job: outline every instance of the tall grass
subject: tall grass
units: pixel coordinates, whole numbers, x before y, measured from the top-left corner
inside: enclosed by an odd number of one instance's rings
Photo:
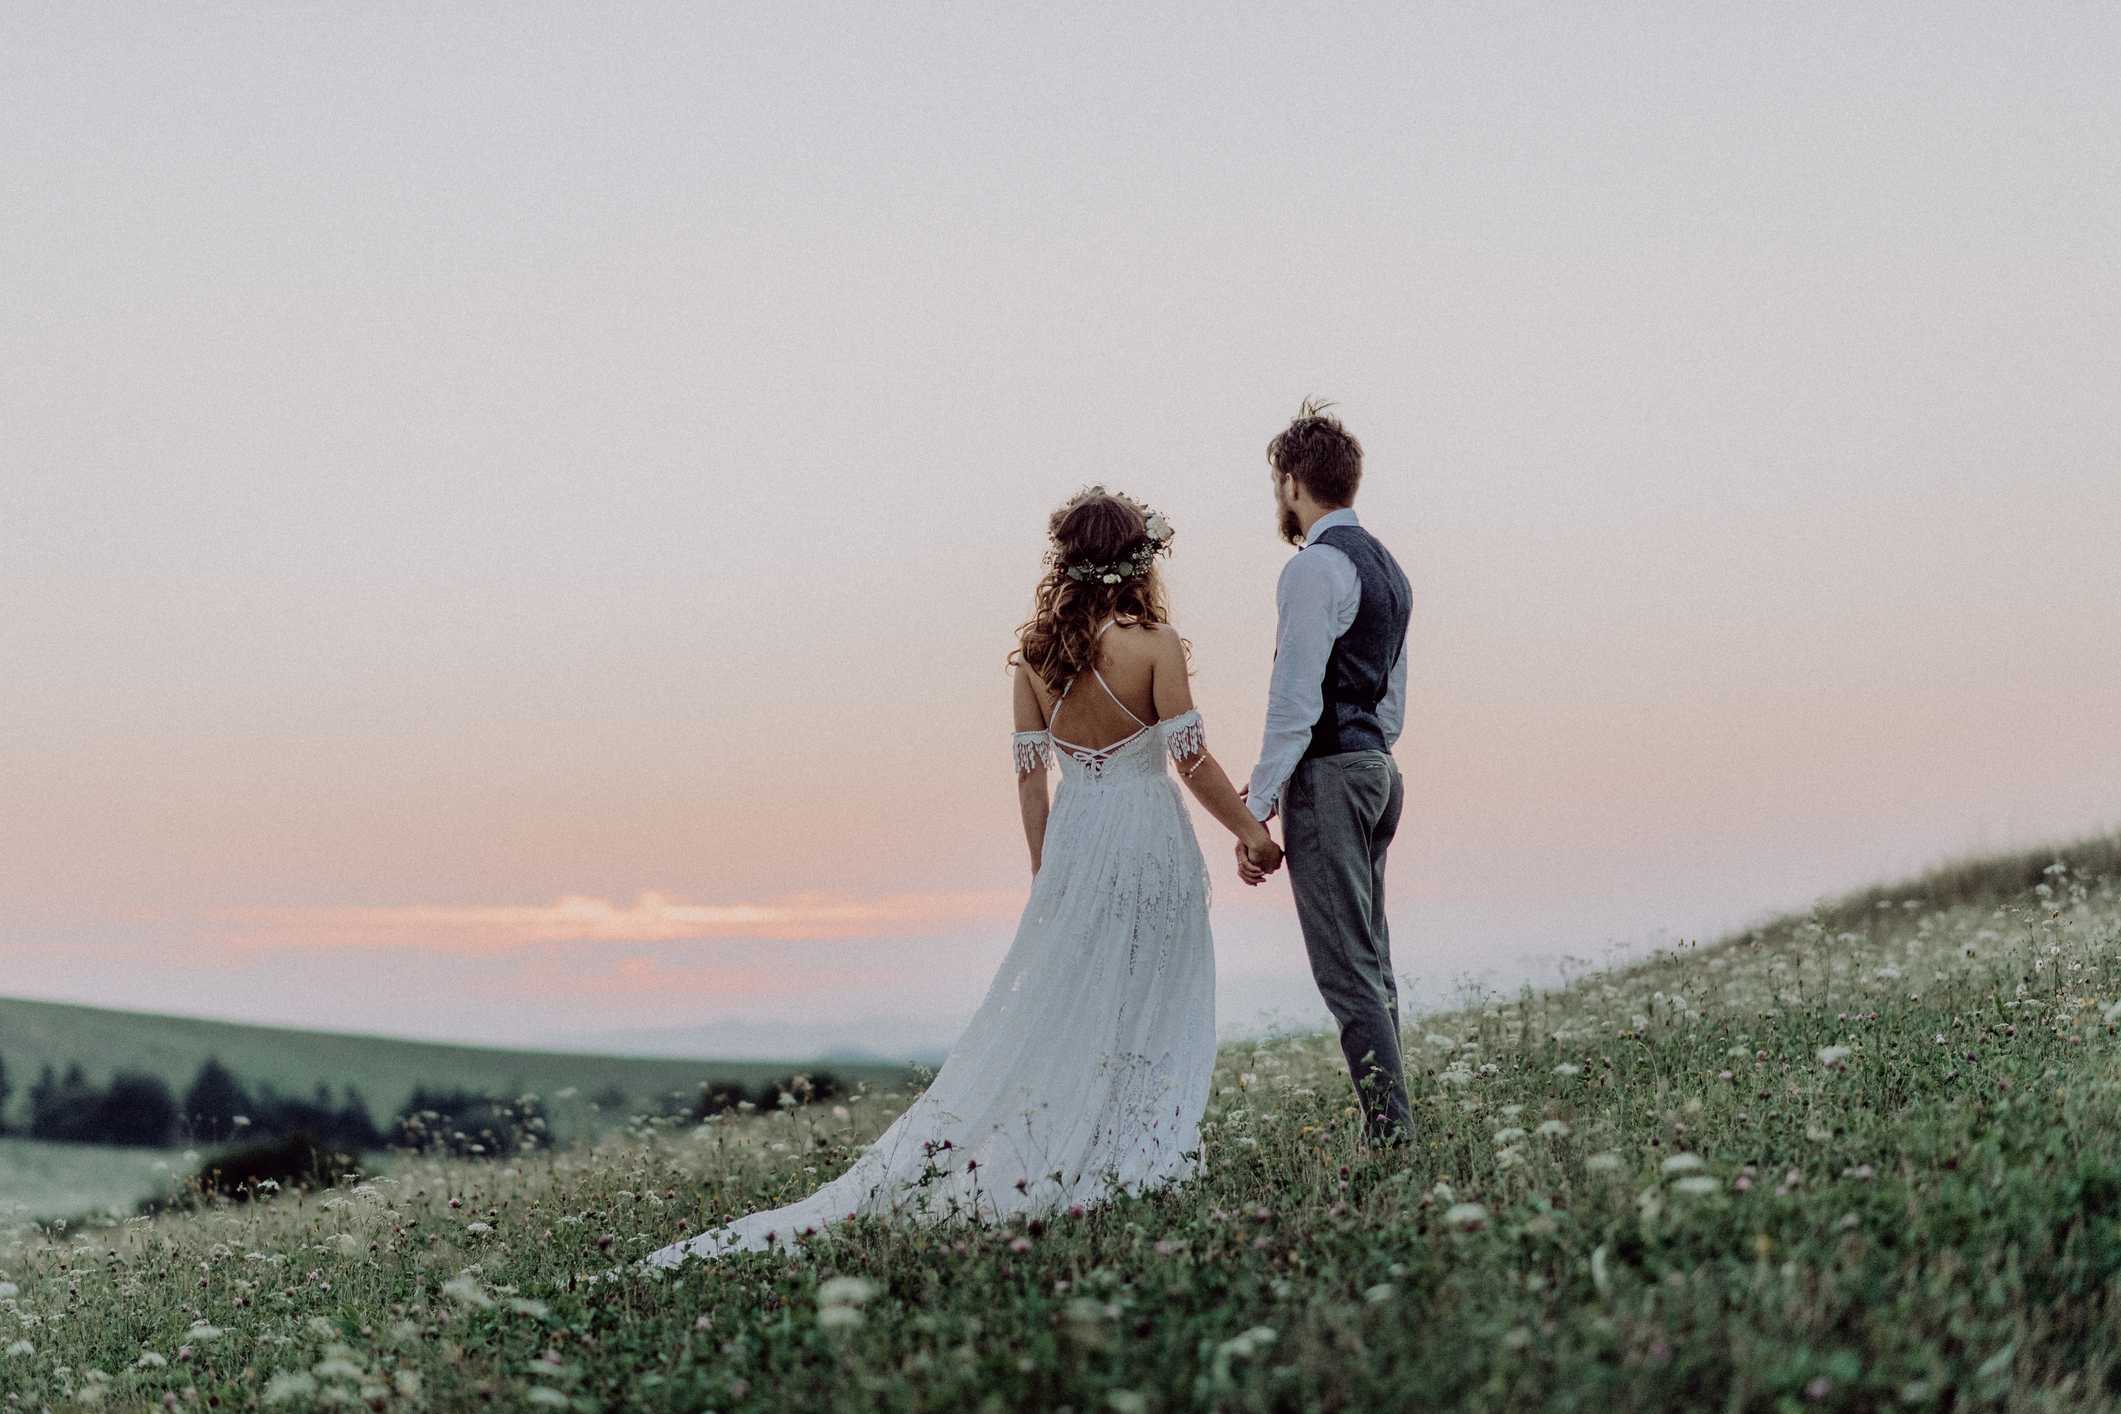
[[[1298,1037],[1225,1050],[1194,1182],[1019,1229],[847,1225],[800,1256],[761,1253],[663,1275],[631,1259],[727,1215],[796,1198],[832,1176],[904,1106],[904,1094],[697,1125],[645,1121],[595,1147],[493,1163],[413,1160],[357,1185],[83,1229],[21,1228],[0,1243],[0,1388],[22,1406],[462,1408],[499,1403],[560,1409],[1088,1410],[2112,1408],[2121,1378],[2121,1040],[2121,896],[2111,881],[2053,860],[2015,897],[1903,889],[1539,995],[1481,998],[1409,1031],[1420,1138],[1409,1152],[1362,1149],[1344,1068],[1330,1039]]]

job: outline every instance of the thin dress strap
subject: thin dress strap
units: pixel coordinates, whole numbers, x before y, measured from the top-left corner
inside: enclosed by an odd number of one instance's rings
[[[1102,677],[1101,672],[1093,665],[1091,671],[1113,702],[1137,724],[1138,730],[1123,740],[1099,749],[1082,747],[1059,738],[1054,732],[1060,709],[1077,679],[1072,679],[1060,694],[1048,719],[1047,728],[1049,739],[1056,745],[1068,751],[1069,755],[1097,774],[1112,756],[1141,737],[1151,729],[1151,724],[1144,723],[1116,695]],[[1116,617],[1107,621],[1098,629],[1098,638],[1117,621]]]
[[[1093,663],[1092,672],[1113,702],[1141,728],[1146,729],[1150,724],[1144,722],[1129,709],[1117,696],[1102,677],[1101,672]],[[1104,632],[1118,622],[1116,616],[1104,622],[1098,631],[1097,637],[1101,639]]]

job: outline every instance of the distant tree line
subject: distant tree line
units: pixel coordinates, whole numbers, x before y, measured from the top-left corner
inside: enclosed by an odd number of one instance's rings
[[[385,1141],[358,1089],[348,1084],[335,1099],[330,1087],[320,1084],[311,1098],[284,1095],[268,1084],[249,1090],[215,1058],[207,1059],[180,1100],[160,1077],[140,1071],[118,1070],[106,1086],[92,1083],[80,1063],[70,1064],[62,1075],[47,1064],[29,1090],[29,1137],[51,1141],[161,1147],[177,1142],[218,1143],[236,1139],[301,1135],[316,1141],[354,1150],[380,1148]],[[10,1088],[0,1067],[0,1113],[4,1111]]]

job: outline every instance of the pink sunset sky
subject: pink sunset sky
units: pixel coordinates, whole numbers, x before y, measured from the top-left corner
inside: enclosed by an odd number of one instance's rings
[[[1009,768],[1009,652],[1059,499],[1100,479],[1163,509],[1179,530],[1169,578],[1212,748],[1240,776],[1258,748],[1279,567],[1262,447],[1306,395],[1331,396],[1368,449],[1360,511],[1414,582],[1407,816],[1393,860],[1395,956],[1419,1000],[1550,977],[1556,961],[1708,935],[1972,850],[2049,841],[2121,824],[2121,97],[2121,13],[2096,5],[1115,8],[42,7],[0,15],[0,906],[0,994],[493,1043],[783,1055],[947,1047],[1006,947],[1029,879]],[[1242,889],[1218,826],[1196,817],[1212,864],[1224,1028],[1319,1021],[1284,881]]]

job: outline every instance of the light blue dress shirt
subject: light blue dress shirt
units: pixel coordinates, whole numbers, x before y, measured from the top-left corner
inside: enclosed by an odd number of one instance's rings
[[[1336,526],[1360,524],[1353,508],[1340,508],[1322,516],[1309,528],[1306,545],[1286,563],[1277,584],[1277,646],[1260,757],[1250,777],[1247,802],[1256,819],[1272,818],[1289,777],[1309,746],[1312,730],[1324,709],[1323,678],[1334,642],[1352,626],[1361,602],[1360,578],[1345,553],[1315,540],[1319,533]],[[1387,694],[1376,710],[1389,749],[1403,729],[1407,673],[1406,655],[1403,651],[1390,672]]]

